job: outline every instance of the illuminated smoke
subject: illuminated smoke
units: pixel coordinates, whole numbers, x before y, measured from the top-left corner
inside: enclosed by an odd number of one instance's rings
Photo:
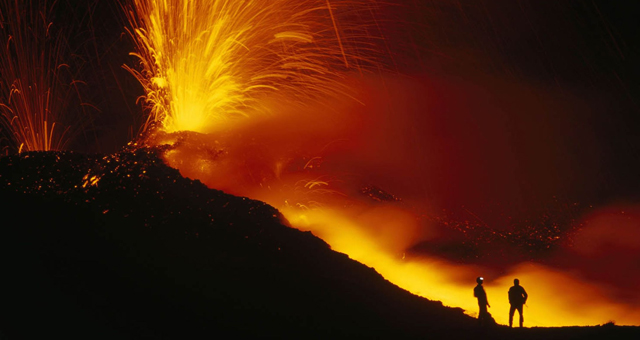
[[[322,103],[338,94],[350,96],[348,89],[339,80],[347,69],[362,71],[370,67],[375,50],[368,23],[338,20],[344,17],[355,17],[360,15],[353,1],[323,0],[134,0],[132,5],[126,8],[133,38],[136,44],[140,67],[127,67],[145,88],[145,100],[151,113],[143,130],[158,124],[166,132],[183,131],[209,132],[222,129],[235,118],[272,113],[275,109],[270,103],[292,102],[310,104]],[[362,0],[359,4],[367,13],[376,7]]]
[[[534,125],[541,112],[583,111],[583,105],[557,103],[545,92],[513,81],[497,85],[490,79],[481,79],[482,86],[444,77],[425,81],[376,78],[357,81],[355,75],[345,72],[355,64],[368,62],[365,46],[373,38],[363,30],[351,37],[365,39],[366,44],[346,43],[349,31],[329,8],[343,3],[319,1],[242,1],[234,2],[214,1],[195,10],[196,1],[137,1],[129,17],[138,46],[141,68],[132,71],[145,87],[150,110],[149,125],[158,124],[165,132],[151,137],[150,144],[173,144],[164,156],[169,165],[179,169],[183,176],[200,180],[210,187],[264,201],[281,210],[294,227],[309,230],[326,240],[333,248],[377,270],[390,281],[414,293],[475,314],[478,307],[472,293],[475,277],[484,275],[492,313],[499,323],[507,323],[508,304],[506,292],[516,276],[531,295],[525,313],[525,326],[595,325],[613,320],[620,324],[635,324],[640,313],[635,304],[615,299],[603,284],[581,280],[580,274],[535,262],[510,263],[501,268],[453,261],[444,257],[411,254],[409,249],[421,241],[439,242],[441,230],[434,224],[442,207],[452,202],[489,200],[516,201],[519,208],[532,206],[517,174],[523,158],[536,155],[531,165],[555,164],[554,172],[542,172],[545,181],[534,181],[538,195],[549,195],[562,186],[570,186],[571,168],[545,153],[559,147],[554,134],[535,142],[530,153],[513,157],[512,143],[509,117],[502,110],[520,113],[518,124]],[[365,105],[356,105],[335,93],[366,93],[356,98]],[[226,130],[236,117],[252,117]],[[537,239],[554,245],[556,234]],[[542,124],[536,126],[536,135],[548,132]],[[481,222],[483,228],[495,235],[498,231]],[[464,143],[473,145],[471,152],[462,147]]]
[[[0,4],[0,45],[2,49],[0,56],[0,117],[2,129],[12,143],[15,151],[56,150],[64,150],[76,131],[69,125],[69,104],[78,93],[77,87],[80,82],[73,78],[76,73],[65,38],[65,33],[52,19],[56,1],[41,2],[26,0],[3,0]]]
[[[597,325],[613,320],[618,324],[635,324],[640,311],[628,300],[616,299],[612,291],[599,281],[584,281],[578,269],[583,258],[571,259],[565,268],[548,264],[563,263],[563,251],[552,261],[541,263],[526,261],[496,265],[490,261],[453,261],[445,256],[412,253],[410,249],[420,242],[443,243],[443,229],[435,224],[442,212],[437,201],[428,201],[416,194],[425,166],[415,158],[425,144],[412,145],[413,135],[402,136],[424,111],[415,101],[430,101],[434,109],[449,107],[479,112],[493,107],[472,94],[476,89],[453,84],[441,79],[436,84],[453,96],[448,99],[413,97],[410,91],[424,92],[416,83],[402,85],[401,81],[386,81],[388,86],[364,91],[371,93],[364,106],[335,103],[335,110],[324,116],[312,111],[305,115],[290,113],[245,124],[231,132],[211,135],[181,133],[158,138],[154,143],[175,145],[165,156],[168,164],[179,169],[183,176],[200,180],[207,185],[234,194],[262,200],[279,209],[295,228],[311,231],[329,243],[333,249],[374,268],[387,279],[410,292],[463,309],[472,316],[477,312],[477,303],[472,294],[475,277],[483,274],[493,316],[500,323],[506,325],[509,307],[506,293],[516,276],[531,295],[525,310],[525,326]],[[596,233],[589,228],[576,234],[577,251],[582,252],[583,236]],[[533,230],[542,236],[543,245],[554,245],[556,236],[545,237],[543,230]],[[388,107],[385,100],[404,113],[400,121]],[[455,173],[460,180],[483,169],[473,168],[467,173]],[[468,221],[444,220],[448,225],[469,224]],[[499,238],[475,240],[488,246]],[[483,226],[491,236],[499,230]],[[462,98],[471,101],[464,105],[454,104]],[[405,100],[401,105],[396,102],[402,92]],[[377,184],[391,192],[387,193],[370,184]],[[528,251],[511,245],[512,251]],[[456,178],[448,179],[453,187]]]

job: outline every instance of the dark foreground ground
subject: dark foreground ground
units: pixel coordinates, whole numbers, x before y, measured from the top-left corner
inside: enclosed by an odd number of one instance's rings
[[[113,155],[95,156],[70,153],[30,153],[0,158],[0,274],[0,339],[76,338],[81,339],[160,339],[273,337],[278,338],[414,338],[437,339],[480,338],[505,339],[585,339],[640,338],[640,328],[613,326],[511,330],[504,327],[478,328],[475,321],[460,310],[415,296],[388,282],[372,269],[331,250],[325,242],[309,233],[290,228],[275,209],[261,202],[228,195],[181,176],[177,171],[164,165],[153,149],[130,149]]]

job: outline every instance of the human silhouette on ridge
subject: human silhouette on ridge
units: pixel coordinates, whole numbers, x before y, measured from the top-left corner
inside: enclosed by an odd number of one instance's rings
[[[483,283],[483,278],[481,277],[476,278],[477,285],[474,289],[474,295],[478,300],[479,309],[478,320],[480,325],[482,326],[487,324],[490,318],[487,307],[490,307],[487,297],[486,293],[482,285]]]
[[[524,318],[523,317],[523,306],[526,302],[528,298],[528,295],[523,287],[519,283],[519,279],[515,278],[514,281],[514,286],[511,287],[508,292],[508,296],[510,305],[511,305],[509,313],[509,327],[512,327],[514,313],[517,309],[519,313],[519,323],[520,327],[523,327]]]

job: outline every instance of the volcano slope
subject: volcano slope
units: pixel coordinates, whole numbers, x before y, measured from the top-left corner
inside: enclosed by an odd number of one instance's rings
[[[222,335],[239,337],[316,338],[467,338],[480,333],[495,338],[507,338],[513,334],[503,327],[479,329],[475,321],[460,310],[415,296],[387,281],[372,269],[331,250],[325,242],[311,234],[291,228],[277,210],[261,202],[225,194],[182,176],[162,162],[159,148],[126,148],[121,152],[111,155],[85,155],[68,152],[34,152],[0,158],[0,211],[3,217],[0,239],[2,279],[0,285],[0,338],[16,339],[61,336],[68,338],[166,338],[170,339],[212,337]],[[608,325],[600,327],[520,330],[519,338],[627,337],[640,334],[638,328]]]

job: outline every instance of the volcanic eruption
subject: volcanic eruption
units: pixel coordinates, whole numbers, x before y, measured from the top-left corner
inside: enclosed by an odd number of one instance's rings
[[[610,131],[598,129],[599,111],[611,113],[603,103],[617,95],[590,95],[601,86],[585,89],[570,82],[573,72],[549,71],[545,62],[575,60],[569,52],[548,53],[540,60],[530,61],[531,38],[542,50],[555,43],[552,32],[539,31],[543,14],[552,11],[553,24],[571,16],[579,27],[583,19],[560,6],[527,4],[477,7],[439,0],[423,4],[331,0],[275,1],[133,0],[119,6],[133,49],[125,69],[141,84],[144,114],[138,136],[121,153],[91,158],[74,170],[73,190],[60,189],[53,183],[28,182],[29,192],[55,192],[72,197],[65,202],[89,209],[82,202],[108,193],[143,192],[144,200],[153,203],[147,182],[160,177],[191,188],[210,203],[228,200],[231,207],[246,206],[275,225],[274,219],[322,238],[334,250],[373,268],[392,283],[412,293],[463,310],[472,317],[478,309],[472,293],[475,277],[483,276],[493,315],[499,324],[507,324],[507,291],[516,276],[530,295],[525,315],[525,326],[588,326],[613,321],[622,325],[638,325],[640,296],[635,291],[638,238],[636,198],[625,185],[603,180],[602,170],[610,171],[610,178],[623,177],[623,170],[611,170],[602,165],[615,145],[597,142]],[[95,199],[101,216],[135,216],[135,223],[149,227],[178,225],[182,217],[140,217],[135,210]],[[262,254],[251,247],[275,242],[289,231],[278,230],[265,236],[251,228],[233,230],[231,217],[223,230],[209,239],[231,235],[260,240],[246,250],[253,255]],[[601,33],[600,28],[582,32],[575,28],[563,32],[580,46],[580,56],[592,70],[601,57],[591,55],[589,34]],[[197,239],[208,229],[188,226],[184,235],[162,229],[163,238]],[[264,202],[272,208],[203,192],[197,180],[211,189]],[[595,3],[583,7],[609,32],[610,24]],[[49,119],[37,119],[50,132],[37,133],[47,146],[51,144]],[[21,154],[5,162],[14,167],[35,156]],[[219,265],[227,252],[240,253],[225,245],[212,262]],[[8,135],[19,134],[11,128],[18,119],[5,114]],[[627,98],[617,114],[620,120],[632,109]],[[157,194],[182,207],[182,203],[166,197],[165,187],[158,183]],[[197,208],[186,215],[211,209],[182,196]],[[3,174],[5,188],[22,179]],[[42,72],[61,69],[57,63],[38,68]],[[13,90],[2,107],[13,109]],[[15,78],[3,68],[3,85]],[[183,177],[157,164],[160,158]],[[529,26],[514,22],[513,16],[526,18]],[[46,110],[24,112],[25,117],[35,117]],[[618,47],[619,54],[635,56],[635,52]],[[67,155],[56,158],[59,164],[71,163]],[[217,226],[225,211],[210,219]],[[284,242],[271,256],[290,246]],[[29,147],[17,151],[54,149]],[[147,184],[137,189],[137,178]]]

